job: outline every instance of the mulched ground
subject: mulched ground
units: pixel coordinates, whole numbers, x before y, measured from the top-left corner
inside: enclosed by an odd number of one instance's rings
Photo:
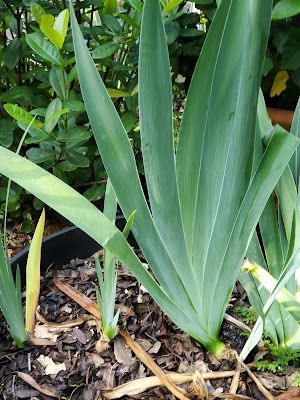
[[[107,350],[99,354],[95,347],[99,337],[97,324],[88,313],[54,286],[54,277],[75,287],[92,299],[96,299],[95,292],[96,275],[92,257],[85,260],[73,260],[67,265],[59,269],[51,268],[44,275],[41,282],[40,313],[48,322],[62,323],[82,317],[86,318],[85,322],[79,326],[66,329],[52,330],[41,324],[37,325],[36,336],[56,342],[54,346],[29,346],[24,350],[18,350],[13,347],[5,329],[4,322],[0,319],[0,392],[3,399],[51,399],[23,381],[15,372],[22,372],[28,374],[40,385],[48,385],[50,389],[60,394],[62,398],[73,400],[86,400],[103,399],[102,391],[136,379],[153,375],[137,358],[130,349],[126,347],[121,337],[117,337]],[[151,356],[165,372],[193,372],[197,369],[201,372],[235,370],[235,360],[226,358],[221,362],[204,350],[202,346],[177,328],[164,314],[127,270],[121,266],[119,270],[116,305],[121,310],[120,323]],[[225,321],[222,326],[221,339],[231,348],[240,351],[246,339],[237,327]],[[255,372],[276,396],[291,385],[291,378]],[[242,372],[240,379],[238,393],[258,400],[265,399],[247,374]],[[123,399],[174,399],[173,395],[164,387],[158,386],[143,393],[129,397],[124,395]],[[233,293],[228,312],[236,318],[240,318],[234,312],[235,306],[248,307],[244,290],[238,285]],[[206,382],[210,394],[229,393],[231,378],[215,379]],[[52,367],[57,368],[57,373],[53,373]],[[191,385],[187,384],[185,388],[191,390]]]

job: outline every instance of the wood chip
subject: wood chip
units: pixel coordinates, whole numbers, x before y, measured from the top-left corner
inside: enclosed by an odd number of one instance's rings
[[[132,358],[132,353],[130,348],[126,348],[125,345],[123,338],[117,337],[114,340],[114,354],[118,363],[126,365],[131,365],[133,361]]]
[[[72,334],[81,344],[85,345],[87,342],[86,336],[85,336],[84,332],[77,327],[74,329],[73,330]]]
[[[162,342],[158,341],[149,349],[148,353],[153,354],[157,354],[161,347],[161,343]]]
[[[55,377],[59,372],[67,370],[66,369],[66,365],[63,363],[54,363],[54,361],[48,356],[40,355],[37,359],[37,360],[44,368],[44,375],[52,375]]]

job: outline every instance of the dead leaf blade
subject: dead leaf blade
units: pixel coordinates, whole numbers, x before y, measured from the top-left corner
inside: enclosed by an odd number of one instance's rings
[[[37,390],[41,393],[46,395],[50,397],[59,398],[60,398],[60,396],[56,391],[49,388],[44,385],[40,385],[29,375],[25,373],[21,372],[17,372],[17,376],[32,387]]]

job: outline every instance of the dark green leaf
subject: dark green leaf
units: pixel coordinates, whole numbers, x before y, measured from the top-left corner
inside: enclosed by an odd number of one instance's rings
[[[168,45],[170,45],[175,42],[175,41],[178,37],[180,33],[180,26],[178,22],[176,21],[173,21],[165,23],[165,28],[167,40]]]
[[[107,26],[112,32],[118,35],[120,35],[122,31],[122,28],[117,18],[110,14],[106,14],[101,17],[103,24]]]
[[[300,13],[300,4],[299,0],[280,0],[274,7],[272,13],[272,20],[277,20],[289,18],[296,15]]]
[[[13,141],[13,131],[15,128],[15,124],[11,121],[2,119],[1,121],[0,119],[0,143],[2,146],[9,147],[12,145]]]
[[[68,161],[72,164],[76,166],[81,168],[85,168],[89,166],[90,162],[88,158],[89,157],[87,157],[81,153],[75,150],[66,150],[65,153],[65,155]]]
[[[49,81],[51,85],[57,94],[62,100],[66,99],[66,89],[65,84],[66,78],[67,80],[66,74],[62,68],[56,66],[51,69],[49,73]]]
[[[45,39],[41,33],[37,32],[29,34],[26,35],[26,40],[28,44],[34,52],[35,52],[43,59],[51,63],[56,65],[60,65],[62,62],[60,54],[58,49],[51,43],[46,39]]]
[[[53,150],[44,149],[40,148],[32,148],[28,150],[27,149],[26,155],[29,160],[35,163],[41,163],[55,160],[56,154]]]
[[[205,34],[205,32],[195,28],[185,28],[187,29],[182,29],[180,32],[180,36],[183,37],[196,37],[201,36]]]
[[[11,88],[0,96],[0,101],[5,102],[17,102],[20,104],[31,104],[32,102],[32,91],[30,87],[24,86],[16,86]]]
[[[96,201],[104,197],[105,190],[105,186],[103,183],[102,185],[98,183],[99,184],[94,184],[87,189],[83,194],[84,197],[91,201]]]
[[[97,47],[93,50],[92,55],[94,59],[103,59],[112,56],[119,48],[121,46],[112,42],[108,42],[110,43],[106,43]]]
[[[22,45],[21,40],[17,39],[13,39],[9,44],[5,50],[3,60],[5,65],[10,69],[14,69],[17,65],[21,57],[22,53]]]

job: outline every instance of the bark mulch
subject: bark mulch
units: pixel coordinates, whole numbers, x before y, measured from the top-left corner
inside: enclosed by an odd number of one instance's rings
[[[71,260],[69,264],[58,269],[50,268],[42,276],[39,315],[39,319],[48,321],[48,326],[38,321],[34,337],[38,345],[29,345],[23,350],[14,348],[7,334],[2,316],[0,322],[0,399],[50,399],[57,398],[73,400],[92,400],[105,398],[105,390],[146,377],[153,376],[152,372],[142,363],[125,343],[120,335],[103,351],[99,353],[96,346],[100,337],[100,323],[85,310],[67,296],[55,286],[55,279],[70,285],[95,301],[96,272],[94,266],[94,257],[83,260]],[[201,345],[177,328],[163,313],[145,290],[125,268],[120,265],[118,277],[116,307],[121,310],[119,323],[150,356],[165,373],[180,373],[180,379],[190,381],[179,387],[186,389],[188,398],[225,398],[236,399],[249,398],[261,400],[266,399],[251,377],[241,367],[241,374],[236,376],[237,395],[226,396],[232,384],[232,376],[203,380],[207,373],[233,374],[239,366],[232,350],[221,361],[205,351]],[[282,377],[253,370],[262,383],[275,396],[282,394],[278,399],[299,399],[299,391],[285,392],[291,384],[294,369]],[[228,347],[239,352],[247,339],[233,323],[225,320],[222,326],[221,337]],[[147,380],[137,382],[142,386],[141,393],[126,395],[119,398],[126,399],[175,399],[169,390],[159,385],[143,390]],[[234,307],[239,306],[244,307],[248,306],[245,293],[239,284],[235,288],[227,313],[236,318],[240,318],[234,311]],[[110,392],[106,392],[106,396],[111,396]]]

